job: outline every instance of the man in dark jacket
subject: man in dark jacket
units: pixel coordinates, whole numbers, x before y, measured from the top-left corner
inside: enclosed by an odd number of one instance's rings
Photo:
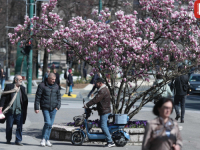
[[[7,113],[5,114],[6,118],[4,120],[0,120],[1,123],[4,123],[6,119],[6,136],[7,144],[10,144],[10,142],[12,138],[12,133],[13,123],[17,125],[16,132],[16,137],[15,144],[18,145],[23,146],[22,142],[21,144],[22,138],[22,126],[25,122],[27,114],[28,99],[26,94],[25,89],[21,84],[22,84],[22,77],[19,75],[15,75],[15,76],[14,80],[12,84],[6,84],[6,86],[1,98],[0,103],[0,110],[4,112],[2,113]]]
[[[85,66],[83,69],[83,76],[87,83],[87,71]]]
[[[58,74],[56,69],[53,70],[53,71],[56,77],[55,83],[59,86],[60,89],[60,77],[59,72]]]
[[[51,131],[52,126],[54,122],[55,116],[58,109],[59,111],[61,104],[61,96],[59,88],[59,86],[55,83],[56,77],[54,73],[50,73],[48,77],[47,82],[43,82],[39,84],[36,94],[34,107],[35,111],[35,113],[39,113],[39,105],[41,109],[43,114],[45,124],[44,125],[42,133],[42,140],[40,144],[42,146],[52,146],[52,145],[49,140],[49,138]]]
[[[103,131],[107,138],[107,142],[106,146],[108,147],[112,147],[115,146],[112,139],[108,128],[107,125],[108,116],[109,116],[111,112],[111,108],[110,104],[111,98],[109,90],[107,89],[105,83],[104,85],[104,80],[102,78],[98,78],[96,81],[96,85],[98,89],[98,91],[97,95],[84,106],[84,108],[87,108],[95,104],[97,104],[97,106],[98,114],[100,115],[100,119],[101,127],[102,131]]]
[[[174,105],[176,114],[176,118],[175,118],[178,122],[178,120],[181,116],[181,123],[184,123],[185,106],[185,103],[186,95],[189,94],[189,89],[188,91],[189,84],[188,86],[189,79],[188,75],[182,75],[178,77],[177,77],[172,84],[173,84],[174,88]],[[179,66],[178,70],[180,73],[183,69],[183,66]],[[179,102],[181,106],[181,114],[180,116],[179,109]]]
[[[89,92],[88,97],[88,99],[93,92],[94,92],[97,87],[95,83],[98,77],[99,79],[100,75],[99,73],[95,73],[91,81],[90,80],[90,84],[93,84],[93,87],[91,91]]]
[[[72,71],[73,70],[69,69],[68,81],[68,85],[69,89],[68,96],[72,96],[71,95],[73,84],[73,80]]]

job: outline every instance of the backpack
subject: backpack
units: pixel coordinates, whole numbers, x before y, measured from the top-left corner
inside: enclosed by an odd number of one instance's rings
[[[180,78],[180,81],[183,91],[187,91],[188,89],[188,85],[183,83],[181,79],[181,75],[179,78]]]

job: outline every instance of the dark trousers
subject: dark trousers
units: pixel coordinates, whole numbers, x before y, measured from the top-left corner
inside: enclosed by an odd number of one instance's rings
[[[15,115],[17,114],[7,113],[6,116],[6,139],[7,141],[11,141],[12,137],[12,130],[14,121],[15,121],[17,126],[16,131],[16,138],[15,142],[21,142],[22,140],[22,133],[23,117],[23,113],[19,114]]]
[[[185,108],[185,100],[186,96],[179,95],[175,95],[174,99],[174,103],[175,111],[177,116],[180,116],[179,109],[179,103],[181,107],[181,120],[184,120]]]
[[[96,88],[96,84],[95,84],[90,92],[89,91],[88,97],[90,97],[90,95],[94,92],[97,87]]]

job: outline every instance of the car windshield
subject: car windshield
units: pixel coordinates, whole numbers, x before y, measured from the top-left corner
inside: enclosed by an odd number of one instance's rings
[[[200,76],[192,76],[190,79],[190,81],[196,82],[200,82]]]

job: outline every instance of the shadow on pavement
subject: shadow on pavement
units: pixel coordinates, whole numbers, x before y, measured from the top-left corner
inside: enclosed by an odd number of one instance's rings
[[[42,130],[40,129],[35,129],[30,128],[26,129],[24,132],[23,130],[23,135],[25,135],[37,138],[42,139]]]
[[[200,110],[200,103],[186,103],[185,106],[185,108],[193,109],[198,110]],[[200,101],[200,100],[199,99],[199,101]]]
[[[61,143],[60,143],[55,140],[51,140],[53,141],[53,145],[70,145],[75,147],[77,146],[75,146],[69,142],[64,143],[66,142],[64,141]],[[80,146],[94,147],[104,147],[104,145],[102,144],[97,144],[99,145],[95,144],[91,145],[92,144],[82,143],[84,144]],[[54,143],[55,142],[57,143]]]

